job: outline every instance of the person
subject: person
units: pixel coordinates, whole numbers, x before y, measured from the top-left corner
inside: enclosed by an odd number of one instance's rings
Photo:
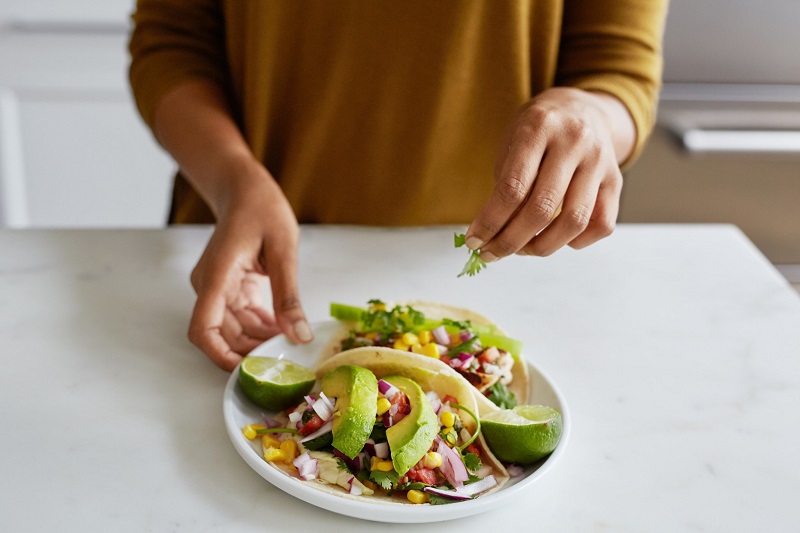
[[[312,336],[300,300],[297,275],[298,222],[391,225],[468,223],[467,244],[489,262],[514,254],[546,256],[567,245],[580,249],[609,235],[615,227],[622,185],[621,169],[636,159],[653,124],[661,73],[661,43],[667,0],[468,0],[343,1],[138,0],[129,46],[131,87],[143,119],[178,164],[170,222],[217,224],[190,278],[197,295],[188,337],[220,367],[232,370],[246,352],[280,331],[296,342],[308,342]],[[262,303],[262,284],[270,280],[272,311]]]

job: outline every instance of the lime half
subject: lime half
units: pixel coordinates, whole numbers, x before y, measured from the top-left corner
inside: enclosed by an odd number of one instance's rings
[[[269,357],[247,356],[241,362],[238,381],[244,393],[253,403],[272,411],[279,411],[300,403],[305,395],[311,390],[315,382],[315,373],[311,370],[288,360]]]
[[[558,411],[550,407],[538,405],[521,405],[511,409],[492,412],[481,418],[482,431],[490,449],[501,461],[519,464],[530,464],[548,455],[556,448],[562,434],[562,418]]]

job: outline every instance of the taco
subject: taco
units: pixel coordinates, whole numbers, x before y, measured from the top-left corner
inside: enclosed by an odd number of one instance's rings
[[[480,497],[500,489],[509,477],[508,472],[490,451],[479,431],[477,396],[462,377],[429,364],[418,366],[414,360],[395,350],[368,347],[350,350],[332,357],[317,369],[318,383],[301,404],[275,418],[281,427],[261,430],[264,459],[287,475],[320,490],[348,498],[363,499],[389,504],[451,503]]]
[[[472,311],[442,304],[418,301],[395,304],[388,304],[372,299],[366,309],[335,303],[331,305],[331,315],[343,323],[342,335],[321,358],[321,362],[336,353],[364,346],[391,348],[405,353],[422,355],[435,362],[434,367],[446,366],[458,373],[495,405],[504,409],[526,403],[529,389],[529,379],[527,366],[521,353],[523,343],[507,336],[503,330],[486,317]],[[481,402],[482,413],[485,402]]]

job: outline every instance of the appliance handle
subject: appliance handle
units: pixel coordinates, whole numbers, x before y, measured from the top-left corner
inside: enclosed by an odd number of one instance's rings
[[[759,153],[800,154],[800,130],[739,129],[686,128],[678,133],[685,149],[693,153]]]

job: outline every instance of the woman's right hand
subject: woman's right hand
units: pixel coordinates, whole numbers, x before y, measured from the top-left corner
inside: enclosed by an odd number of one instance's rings
[[[263,166],[252,161],[246,177],[231,180],[232,189],[217,214],[217,224],[204,252],[190,277],[197,297],[189,329],[189,339],[220,367],[230,371],[240,362],[243,356],[262,342],[279,333],[284,333],[294,342],[309,342],[313,337],[301,306],[297,282],[297,253],[299,230],[295,215],[279,187]],[[261,287],[269,278],[272,294],[272,311],[264,306]]]

